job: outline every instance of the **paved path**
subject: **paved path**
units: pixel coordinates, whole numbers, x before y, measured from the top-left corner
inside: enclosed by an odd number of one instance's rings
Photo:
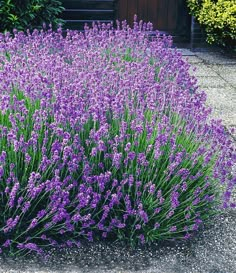
[[[140,249],[133,251],[114,244],[112,245],[99,244],[87,245],[78,250],[66,250],[61,253],[52,255],[48,263],[43,265],[32,259],[16,262],[10,259],[6,260],[0,259],[0,272],[5,273],[10,272],[14,273],[23,272],[42,273],[46,272],[55,273],[141,273],[236,273],[236,211],[229,211],[214,221],[216,225],[201,233],[193,241],[184,244],[155,246],[144,250]],[[192,52],[183,48],[181,51],[191,64],[198,69],[193,73],[197,77],[201,89],[205,90],[208,96],[208,104],[212,106],[214,116],[222,119],[224,124],[228,127],[236,126],[236,61],[215,52],[210,53],[204,52]]]
[[[191,73],[196,76],[198,80],[199,87],[207,93],[208,99],[208,104],[212,107],[213,111],[212,116],[217,118],[222,119],[223,123],[228,127],[236,127],[236,57],[235,59],[225,56],[221,53],[215,52],[192,52],[186,49],[181,49],[184,56],[193,67],[196,67],[196,71]]]

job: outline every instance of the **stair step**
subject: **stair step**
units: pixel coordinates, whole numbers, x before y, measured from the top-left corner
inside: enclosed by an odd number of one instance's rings
[[[87,23],[91,26],[93,22],[99,21],[102,23],[109,23],[115,19],[115,4],[116,0],[62,0],[62,3],[65,9],[65,10],[62,14],[62,19],[64,19],[66,23],[63,27],[65,29],[71,29],[84,30],[85,23]]]
[[[114,10],[100,10],[96,9],[92,10],[86,9],[67,9],[63,12],[62,17],[62,19],[67,20],[90,20],[113,20],[114,18]]]
[[[66,10],[67,9],[104,9],[106,10],[113,9],[115,1],[113,0],[104,0],[100,1],[88,0],[63,0],[62,3]]]

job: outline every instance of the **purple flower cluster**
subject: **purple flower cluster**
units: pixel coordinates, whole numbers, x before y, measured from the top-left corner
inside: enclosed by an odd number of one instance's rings
[[[16,32],[13,38],[10,34],[0,34],[0,209],[2,216],[0,220],[0,249],[15,248],[19,251],[31,251],[42,252],[41,246],[79,245],[79,239],[119,238],[133,242],[145,243],[160,239],[179,238],[189,238],[191,230],[197,230],[201,222],[206,219],[215,205],[226,207],[235,207],[230,196],[236,182],[231,170],[236,161],[235,148],[221,122],[209,119],[210,110],[205,104],[207,95],[198,89],[195,78],[189,75],[189,65],[176,50],[171,49],[171,37],[161,37],[158,31],[152,39],[148,34],[152,24],[138,23],[131,29],[124,22],[115,29],[112,25],[97,24],[91,29],[85,28],[85,34],[70,30],[64,38],[61,29],[29,33]],[[218,193],[220,183],[226,192]]]

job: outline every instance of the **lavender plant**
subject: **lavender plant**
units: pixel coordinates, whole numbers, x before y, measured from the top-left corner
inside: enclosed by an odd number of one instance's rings
[[[147,34],[152,25],[135,22],[133,30],[124,22],[115,29],[110,25],[94,25],[92,29],[86,27],[84,34],[69,30],[64,39],[60,28],[57,32],[36,30],[32,33],[15,32],[14,37],[7,33],[0,36],[0,217],[0,250],[16,255],[34,251],[41,255],[50,246],[78,246],[83,238],[91,241],[105,238],[112,240],[122,240],[133,245],[139,243],[150,243],[157,240],[187,239],[215,214],[226,208],[235,206],[230,197],[235,181],[231,169],[236,160],[235,148],[221,122],[209,119],[210,109],[205,105],[206,95],[196,86],[196,79],[189,74],[189,65],[176,50],[171,49],[171,37],[159,37],[158,31],[154,39],[150,39]]]

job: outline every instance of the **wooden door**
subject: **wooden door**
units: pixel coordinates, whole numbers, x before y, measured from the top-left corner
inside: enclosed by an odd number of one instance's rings
[[[149,21],[153,23],[154,28],[168,33],[176,37],[180,37],[188,39],[190,32],[190,17],[187,9],[185,0],[117,0],[117,13],[116,15],[119,20],[124,20],[125,18],[132,27],[133,22],[134,14],[138,14],[138,19],[141,19],[147,22]]]

